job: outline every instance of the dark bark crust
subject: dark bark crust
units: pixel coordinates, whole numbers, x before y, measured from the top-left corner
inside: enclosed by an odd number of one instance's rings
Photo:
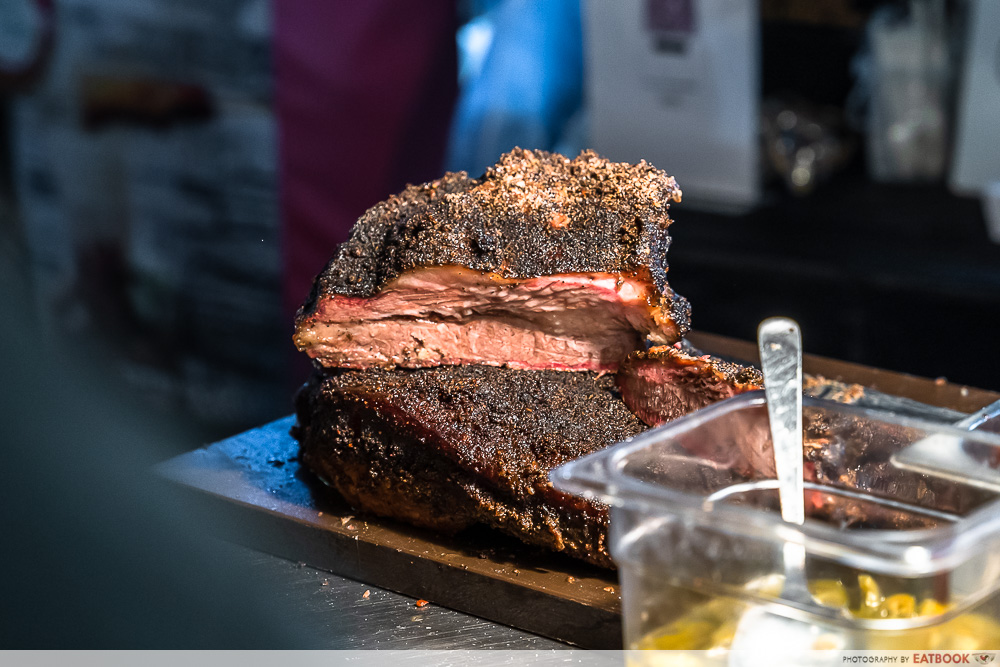
[[[575,272],[624,272],[649,277],[662,296],[659,305],[673,316],[682,334],[688,330],[689,304],[668,287],[666,254],[670,244],[668,202],[680,200],[681,192],[673,178],[643,161],[636,165],[611,162],[588,150],[572,160],[549,152],[514,149],[478,179],[470,179],[465,172],[451,173],[429,183],[412,186],[371,208],[358,220],[348,241],[341,245],[318,279],[298,315],[298,321],[314,312],[318,301],[328,294],[368,298],[406,271],[418,267],[457,265],[514,279]]]
[[[763,388],[763,374],[754,366],[738,364],[706,354],[689,345],[681,346],[656,346],[644,352],[640,351],[630,354],[623,366],[622,374],[628,373],[633,366],[643,363],[659,363],[673,368],[690,367],[692,371],[709,378],[715,379],[744,389]]]
[[[327,376],[315,375],[296,399],[299,423],[293,434],[301,441],[303,461],[358,509],[450,533],[475,524],[486,524],[533,544],[573,555],[599,565],[612,566],[606,544],[607,508],[554,490],[547,476],[552,468],[638,434],[646,429],[618,397],[611,377],[585,372],[523,371],[477,366],[452,366],[429,369],[349,371]]]

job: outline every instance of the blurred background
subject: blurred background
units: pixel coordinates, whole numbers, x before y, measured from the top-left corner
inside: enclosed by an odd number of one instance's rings
[[[19,464],[6,466],[4,492],[26,540],[36,535],[38,521],[75,502],[80,526],[100,526],[122,561],[142,561],[186,530],[173,520],[184,511],[152,494],[123,516],[110,509],[138,496],[135,480],[152,462],[286,414],[306,367],[291,346],[292,317],[313,279],[363,210],[405,186],[457,169],[477,175],[514,145],[574,154],[589,147],[615,160],[647,160],[678,178],[685,200],[672,208],[671,284],[693,303],[693,325],[699,330],[753,340],[759,320],[781,313],[801,322],[808,352],[999,391],[992,320],[1000,301],[1000,1],[978,0],[446,0],[319,3],[300,0],[0,0],[0,256],[4,445]],[[250,624],[214,638],[236,637],[246,645],[300,643]],[[214,560],[211,551],[165,567],[161,588]],[[14,554],[21,573],[65,567],[57,541],[47,552],[54,561]],[[155,526],[159,541],[140,543],[107,527],[119,521]],[[108,548],[78,555],[83,568],[108,566]],[[3,583],[30,597],[38,583],[27,576]],[[100,614],[72,635],[99,638]],[[119,582],[151,596],[138,573]],[[10,612],[1,625],[13,634],[19,626]],[[85,596],[65,613],[87,608]],[[253,609],[238,596],[229,605]]]
[[[995,389],[988,320],[1000,300],[1000,229],[990,235],[990,208],[1000,181],[1000,138],[994,118],[1000,109],[1000,16],[995,3],[972,0],[629,0],[622,2],[497,0],[349,3],[329,7],[265,0],[2,0],[0,8],[0,230],[6,261],[17,265],[31,305],[36,342],[47,347],[84,344],[106,356],[108,369],[153,406],[219,436],[284,414],[305,367],[290,348],[291,319],[314,277],[363,210],[406,185],[461,168],[476,176],[514,145],[573,153],[590,146],[615,160],[648,160],[678,178],[685,201],[673,208],[672,285],[692,301],[694,328],[749,339],[761,318],[779,313],[800,319],[812,353]]]

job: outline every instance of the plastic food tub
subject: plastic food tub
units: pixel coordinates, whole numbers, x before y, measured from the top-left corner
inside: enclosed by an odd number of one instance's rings
[[[695,658],[713,663],[740,649],[795,651],[875,649],[1000,650],[1000,495],[966,483],[903,470],[894,464],[891,456],[909,445],[932,437],[961,446],[992,466],[1000,449],[1000,437],[805,397],[806,521],[800,526],[784,522],[780,516],[764,393],[750,392],[719,403],[551,471],[556,488],[611,505],[610,551],[619,569],[622,591],[624,642],[627,649],[682,649],[700,651]],[[783,590],[786,542],[806,551],[805,572],[811,595],[795,600]],[[637,651],[629,660],[643,660]]]

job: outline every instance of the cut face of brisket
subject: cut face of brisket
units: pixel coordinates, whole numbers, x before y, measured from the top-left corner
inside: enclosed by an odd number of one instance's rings
[[[711,404],[747,391],[763,388],[763,375],[755,368],[732,363],[704,354],[690,347],[674,346],[657,346],[647,351],[631,353],[618,371],[617,381],[626,404],[641,420],[651,426],[657,426]]]
[[[644,162],[637,165],[611,163],[588,151],[572,160],[554,154],[516,149],[476,180],[458,172],[421,186],[412,186],[366,212],[319,278],[296,320],[295,344],[325,367],[426,367],[450,364],[502,365],[521,369],[616,370],[621,360],[647,338],[656,343],[674,343],[688,330],[689,305],[668,286],[666,252],[670,244],[668,206],[681,195],[673,179]]]
[[[486,524],[529,543],[572,555],[600,565],[611,566],[606,544],[607,508],[554,490],[547,476],[553,467],[634,436],[646,428],[627,410],[614,388],[613,379],[592,373],[565,373],[554,371],[520,371],[484,366],[445,366],[431,369],[346,371],[332,376],[315,375],[296,400],[299,422],[293,434],[301,441],[303,461],[322,479],[333,486],[357,509],[445,532],[455,532],[475,524]]]

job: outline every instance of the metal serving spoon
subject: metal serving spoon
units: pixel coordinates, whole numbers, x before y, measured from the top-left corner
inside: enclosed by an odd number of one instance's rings
[[[762,322],[758,330],[758,340],[778,484],[782,519],[798,526],[804,523],[803,437],[802,432],[802,350],[800,329],[796,322],[786,318],[771,318]],[[822,654],[818,660],[814,649],[821,647],[842,649],[846,647],[846,639],[833,628],[819,622],[808,622],[773,613],[764,607],[751,607],[740,619],[733,639],[730,664],[751,666],[780,663],[795,664],[833,664],[828,655]],[[784,575],[781,596],[785,601],[802,608],[814,605],[807,583],[805,567],[806,553],[804,543],[785,542],[783,547]]]
[[[804,522],[803,439],[802,430],[802,349],[800,328],[796,322],[786,318],[771,318],[762,322],[758,330],[758,338],[777,477],[782,519],[789,523],[800,525]],[[783,549],[785,576],[782,596],[794,601],[807,603],[811,601],[805,574],[805,550],[802,544],[786,542]]]

